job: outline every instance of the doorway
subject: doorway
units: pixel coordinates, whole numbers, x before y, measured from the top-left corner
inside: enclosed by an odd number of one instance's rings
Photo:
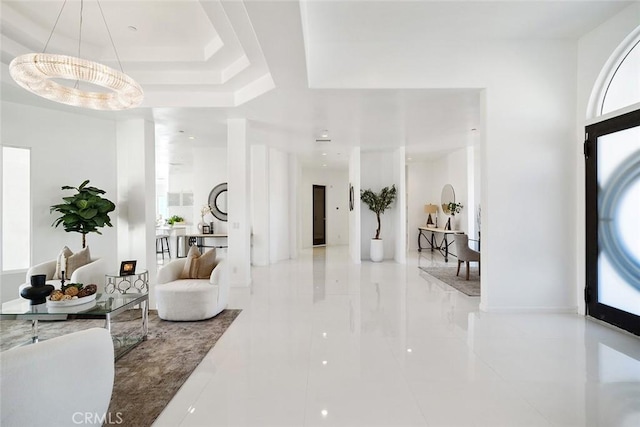
[[[587,127],[585,147],[586,167],[586,283],[585,298],[588,315],[640,335],[640,222],[637,215],[640,210],[640,109]]]
[[[326,187],[321,185],[313,185],[313,245],[326,245]]]

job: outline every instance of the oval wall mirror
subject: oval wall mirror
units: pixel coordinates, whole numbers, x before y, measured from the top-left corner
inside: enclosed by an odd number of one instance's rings
[[[442,190],[441,197],[441,203],[442,209],[445,214],[450,214],[450,211],[448,207],[449,203],[455,203],[455,193],[452,184],[445,184]]]
[[[227,183],[222,183],[213,188],[209,195],[208,202],[212,215],[216,218],[221,221],[227,221]]]

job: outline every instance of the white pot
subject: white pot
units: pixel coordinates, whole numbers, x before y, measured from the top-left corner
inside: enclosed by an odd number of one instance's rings
[[[384,248],[382,239],[371,239],[370,253],[370,257],[373,262],[379,262],[383,261],[384,257]]]

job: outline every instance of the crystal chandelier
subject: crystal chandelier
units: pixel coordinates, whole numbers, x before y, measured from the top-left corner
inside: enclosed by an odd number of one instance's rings
[[[143,90],[137,82],[123,72],[114,69],[102,64],[77,57],[45,53],[47,47],[66,4],[65,0],[42,53],[31,53],[19,56],[12,60],[10,64],[10,76],[23,88],[41,97],[57,102],[74,106],[99,110],[121,110],[137,107],[143,101]],[[84,82],[99,86],[108,90],[108,92],[81,90],[78,82]],[[96,0],[121,69],[121,64],[99,2]],[[83,0],[81,0],[80,31],[78,50],[78,56],[80,56],[82,29],[82,22]],[[76,84],[72,87],[58,83],[52,79],[75,80]]]

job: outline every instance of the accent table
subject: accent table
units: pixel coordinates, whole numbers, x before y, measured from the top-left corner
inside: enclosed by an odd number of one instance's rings
[[[39,342],[38,331],[38,320],[105,319],[104,327],[112,334],[112,318],[125,311],[133,308],[137,305],[141,306],[142,316],[141,335],[112,336],[116,360],[125,354],[147,338],[148,330],[148,293],[133,294],[98,294],[95,300],[84,304],[66,307],[50,307],[45,304],[31,305],[29,300],[18,299],[2,303],[0,314],[0,320],[31,320],[32,326],[32,335],[29,343],[35,343]]]
[[[418,244],[418,251],[421,252],[423,248],[420,241],[422,237],[426,238],[432,252],[435,248],[444,256],[445,262],[448,262],[449,252],[449,247],[453,242],[448,242],[447,236],[464,233],[460,230],[450,230],[432,227],[419,227]],[[438,243],[435,237],[436,233],[443,234],[442,242]],[[430,233],[430,237],[426,233]]]
[[[149,275],[148,270],[136,271],[134,274],[122,276],[118,273],[108,274],[105,275],[105,292],[112,294],[116,291],[122,294],[126,294],[132,291],[139,293],[149,293]]]

